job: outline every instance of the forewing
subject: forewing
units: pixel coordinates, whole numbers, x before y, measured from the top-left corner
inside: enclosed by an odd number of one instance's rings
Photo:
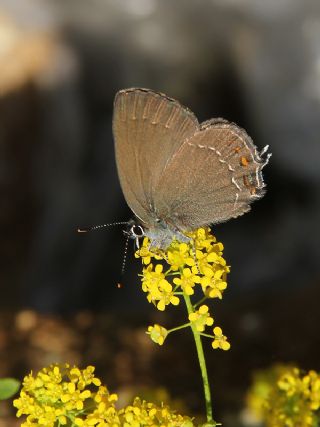
[[[262,159],[251,139],[243,129],[222,119],[214,119],[200,125],[200,130],[184,143],[172,158],[158,184],[157,191],[156,207],[160,216],[168,223],[185,231],[209,224],[222,222],[240,215],[248,211],[252,202],[264,194],[264,184],[261,171],[268,159]]]
[[[186,139],[190,138],[199,128],[198,121],[192,112],[174,100],[162,94],[147,89],[133,88],[119,91],[116,95],[114,105],[113,126],[116,160],[120,182],[126,200],[129,206],[138,217],[147,224],[150,213],[154,211],[154,205],[155,189],[164,169],[172,156],[180,147]]]

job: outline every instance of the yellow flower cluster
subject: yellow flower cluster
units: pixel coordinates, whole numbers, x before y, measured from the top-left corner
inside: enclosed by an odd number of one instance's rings
[[[149,302],[155,303],[159,311],[164,311],[167,304],[179,305],[179,299],[174,293],[172,285],[165,279],[165,275],[163,272],[163,266],[160,264],[156,265],[155,269],[153,271],[153,265],[149,263],[149,266],[144,270],[144,274],[142,284],[142,288],[144,292],[148,292],[147,298]]]
[[[176,427],[180,426],[187,427],[194,427],[192,420],[188,417],[177,414],[164,404],[160,406],[135,398],[132,404],[117,411],[115,404],[118,398],[116,394],[110,394],[105,386],[101,386],[101,381],[94,376],[94,367],[90,366],[83,370],[66,364],[62,365],[55,364],[43,369],[35,376],[31,373],[24,378],[23,385],[19,398],[14,400],[13,404],[17,409],[17,417],[26,415],[26,421],[21,424],[22,427],[38,426],[55,427],[66,425],[84,427],[140,427],[147,426]]]
[[[16,416],[27,415],[26,422],[21,425],[23,426],[46,425],[44,426],[65,425],[72,420],[75,425],[82,425],[82,415],[89,404],[96,406],[97,414],[102,406],[106,408],[113,407],[113,403],[117,398],[115,394],[110,394],[105,387],[101,386],[101,381],[94,376],[94,367],[90,366],[83,370],[73,367],[67,364],[61,365],[56,364],[43,369],[34,377],[32,373],[25,377],[23,383],[23,387],[20,393],[20,397],[14,401],[14,405],[18,410]]]
[[[135,256],[141,259],[143,265],[142,280],[142,289],[147,295],[147,300],[155,305],[158,310],[164,311],[168,305],[179,305],[181,296],[190,298],[196,294],[202,293],[201,303],[207,299],[222,298],[223,291],[227,288],[226,277],[230,270],[223,256],[223,244],[216,241],[209,228],[200,228],[194,232],[188,234],[191,240],[187,243],[182,243],[174,240],[165,251],[155,248],[150,248],[150,242],[148,238],[144,238],[141,248],[137,250]],[[206,326],[211,326],[214,322],[207,305],[201,305],[197,311],[194,304],[192,313],[189,312],[189,319],[197,331],[202,333]],[[220,327],[215,327],[212,335],[206,335],[213,338],[212,347],[228,350],[230,346]],[[160,325],[149,326],[148,332],[154,342],[162,345],[169,332]]]
[[[248,394],[247,399],[248,406],[259,419],[264,422],[267,427],[314,427],[320,425],[320,416],[319,412],[320,404],[320,375],[314,371],[310,371],[307,373],[302,372],[299,368],[290,366],[277,366],[268,370],[257,373],[253,384]]]
[[[148,238],[144,238],[142,246],[135,254],[136,258],[141,258],[144,266],[142,277],[142,290],[147,293],[147,299],[155,305],[161,311],[165,310],[166,306],[170,304],[176,305],[179,304],[179,294],[183,292],[190,296],[194,294],[195,286],[199,284],[206,298],[222,298],[222,293],[227,288],[226,279],[226,275],[230,270],[222,256],[223,251],[223,247],[222,243],[217,243],[215,238],[211,233],[209,228],[201,228],[188,235],[191,239],[189,243],[181,243],[174,240],[168,248],[164,251],[157,249],[150,249],[150,242]],[[162,263],[152,263],[152,260],[164,262],[168,265],[168,269],[164,272]],[[170,282],[171,276],[174,279]]]
[[[120,424],[112,424],[112,427],[116,427],[120,426],[127,427],[135,427],[150,426],[154,427],[158,426],[165,427],[193,427],[194,425],[191,418],[174,413],[169,407],[164,405],[160,406],[143,401],[139,398],[135,398],[132,404],[121,410],[118,413]]]

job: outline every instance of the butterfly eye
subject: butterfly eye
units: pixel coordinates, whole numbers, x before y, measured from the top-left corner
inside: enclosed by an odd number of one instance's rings
[[[125,232],[125,234],[127,234],[129,238],[134,239],[135,239],[136,245],[136,246],[139,250],[140,246],[139,243],[139,239],[145,236],[145,233],[143,227],[139,225],[135,225],[135,224],[130,228],[129,232]]]
[[[133,225],[130,230],[130,234],[133,239],[144,237],[145,235],[144,229],[139,225]]]

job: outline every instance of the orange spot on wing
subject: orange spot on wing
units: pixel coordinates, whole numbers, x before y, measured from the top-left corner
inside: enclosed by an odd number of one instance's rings
[[[244,156],[243,155],[240,159],[240,164],[245,167],[248,165],[248,159]]]
[[[238,153],[241,149],[242,148],[238,146],[234,148],[235,153]]]

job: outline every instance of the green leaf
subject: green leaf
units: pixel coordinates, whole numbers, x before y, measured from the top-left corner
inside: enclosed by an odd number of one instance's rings
[[[16,394],[19,389],[20,385],[19,381],[13,378],[4,378],[0,379],[0,400],[8,399],[9,398]]]

